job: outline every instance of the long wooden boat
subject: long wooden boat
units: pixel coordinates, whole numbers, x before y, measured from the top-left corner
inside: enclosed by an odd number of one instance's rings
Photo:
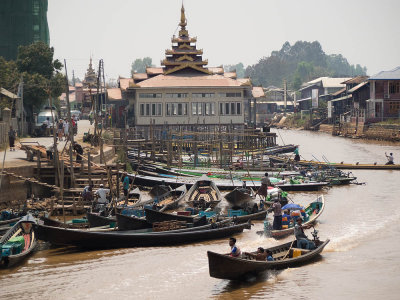
[[[95,213],[88,212],[87,211],[86,216],[90,225],[90,227],[99,227],[107,225],[115,224],[116,222],[116,218],[114,217],[110,217],[100,216],[99,214]]]
[[[148,223],[152,224],[156,222],[171,221],[175,220],[178,221],[184,221],[188,223],[192,223],[196,226],[203,225],[207,223],[207,220],[205,216],[201,218],[193,216],[190,216],[174,214],[163,212],[145,208],[145,212],[146,220]]]
[[[196,181],[186,194],[183,200],[185,204],[191,207],[205,209],[211,208],[212,209],[218,205],[222,201],[223,197],[221,193],[215,183],[206,176],[204,174],[200,179]]]
[[[109,232],[94,232],[82,230],[78,230],[47,226],[43,225],[36,225],[39,239],[50,242],[56,245],[70,245],[88,249],[110,249],[128,247],[166,246],[190,243],[206,240],[225,238],[241,232],[246,228],[250,228],[250,224],[246,224],[232,225],[231,224],[215,228],[195,231],[175,232],[166,231],[162,232],[142,233],[133,233],[130,231],[117,232],[119,231]]]
[[[118,226],[118,230],[122,231],[127,230],[133,230],[148,229],[153,228],[153,224],[149,223],[144,219],[137,218],[135,217],[116,214]],[[219,222],[215,223],[208,223],[203,217],[202,222],[187,223],[187,229],[180,229],[179,232],[188,231],[193,231],[213,228],[219,224],[225,224],[232,221],[232,218],[223,220]],[[239,223],[244,223],[243,221]]]
[[[0,226],[5,225],[6,225],[18,222],[21,218],[22,217],[15,217],[17,218],[7,219],[9,220],[4,220],[0,221]]]
[[[64,223],[44,216],[39,219],[43,222],[43,225],[58,227],[71,228],[79,229],[80,228],[85,228],[89,227],[89,223]]]
[[[306,225],[313,224],[322,213],[325,207],[325,200],[323,195],[320,195],[317,199],[310,203],[305,209],[305,211],[308,216],[303,222],[303,225]],[[276,238],[280,238],[286,236],[290,234],[293,234],[294,230],[294,225],[292,222],[287,229],[277,230],[271,230],[270,233],[272,237]]]
[[[21,262],[25,259],[33,252],[36,247],[37,243],[37,236],[34,227],[36,223],[35,219],[30,215],[24,217],[9,230],[0,240],[0,267],[7,268],[14,266]]]
[[[267,210],[263,210],[258,212],[246,215],[238,216],[232,219],[235,219],[233,220],[239,223],[244,223],[249,221],[250,220],[263,220],[265,219],[268,212]]]
[[[230,204],[234,207],[242,207],[246,205],[251,201],[255,199],[255,194],[252,188],[235,188],[234,190],[225,195],[225,198],[228,202]]]
[[[325,246],[329,243],[329,239],[319,243],[314,250],[297,249],[292,247],[296,242],[296,241],[284,243],[284,244],[268,248],[265,250],[270,250],[273,254],[274,261],[259,261],[243,256],[239,258],[234,257],[209,251],[207,253],[209,265],[209,273],[211,277],[222,279],[237,280],[243,279],[250,275],[256,275],[259,273],[269,270],[283,269],[285,268],[299,266],[309,262],[318,257],[323,250]],[[296,257],[294,257],[293,253],[302,254]]]
[[[324,187],[329,185],[329,182],[315,182],[309,181],[311,182],[295,183],[286,183],[288,182],[275,184],[275,187],[277,187],[284,191],[317,191]]]
[[[377,163],[369,164],[362,164],[358,163],[354,164],[342,163],[344,162],[338,163],[330,163],[313,161],[301,160],[296,162],[291,159],[288,160],[287,158],[278,156],[270,156],[269,158],[275,162],[284,163],[288,163],[288,162],[297,164],[305,166],[311,166],[325,168],[331,168],[333,167],[339,169],[358,169],[381,170],[400,170],[400,164],[389,165],[383,164],[375,164]]]
[[[147,221],[144,219],[138,218],[133,216],[129,216],[117,213],[116,215],[116,219],[118,227],[118,230],[122,231],[129,230],[135,230],[148,228],[152,228],[152,224]]]
[[[159,211],[165,211],[165,210],[177,208],[179,204],[184,198],[187,192],[187,190],[186,185],[181,185],[175,189],[171,189],[168,196],[167,196],[156,204],[158,205],[156,206],[161,207]]]

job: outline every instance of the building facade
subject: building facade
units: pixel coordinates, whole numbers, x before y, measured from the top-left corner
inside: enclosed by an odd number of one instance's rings
[[[398,67],[389,71],[383,71],[369,78],[370,90],[370,98],[367,102],[367,112],[368,118],[372,121],[378,121],[390,119],[398,119],[400,115],[400,67]]]
[[[197,37],[190,37],[186,28],[187,22],[184,9],[182,5],[179,36],[172,37],[172,48],[165,51],[166,58],[161,62],[162,67],[156,68],[147,68],[145,73],[134,73],[131,81],[127,82],[126,92],[129,99],[129,123],[137,127],[160,126],[179,126],[190,127],[196,125],[210,126],[231,125],[243,127],[245,122],[244,103],[251,98],[251,85],[249,79],[237,79],[235,72],[224,72],[222,67],[213,68],[207,67],[208,61],[202,58],[203,50],[196,48]],[[119,85],[123,85],[120,78]]]
[[[35,42],[42,41],[49,45],[50,40],[49,35],[49,31],[47,19],[48,0],[0,0],[0,55],[9,60],[15,60],[17,56],[19,46],[31,44]]]

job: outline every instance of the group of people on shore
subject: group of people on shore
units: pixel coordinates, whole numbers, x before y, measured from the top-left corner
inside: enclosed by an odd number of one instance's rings
[[[62,141],[64,137],[65,142],[66,141],[68,141],[70,137],[68,136],[70,135],[69,131],[69,127],[72,126],[74,135],[77,131],[77,121],[72,118],[71,119],[69,122],[67,118],[63,119],[60,119],[57,125],[57,136],[59,141]]]

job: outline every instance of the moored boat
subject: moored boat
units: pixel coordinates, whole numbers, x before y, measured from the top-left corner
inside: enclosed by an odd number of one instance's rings
[[[43,222],[43,225],[58,227],[71,228],[76,228],[74,229],[81,228],[86,228],[90,225],[89,224],[86,219],[86,222],[73,223],[75,222],[64,223],[44,216],[39,219]],[[81,221],[85,221],[83,218]]]
[[[145,220],[147,219],[142,219],[134,216],[130,216],[116,213],[116,219],[118,227],[118,230],[122,231],[129,230],[135,230],[148,228],[152,228],[152,224],[147,221]]]
[[[186,194],[183,200],[185,204],[191,207],[205,210],[206,209],[212,209],[218,205],[222,201],[223,197],[221,193],[215,183],[206,176],[204,174],[189,190]]]
[[[35,219],[31,215],[27,215],[14,225],[0,240],[0,267],[5,267],[5,268],[14,266],[21,262],[31,254],[34,250],[37,244],[37,236],[34,227],[36,223]]]
[[[144,233],[140,233],[129,231],[120,232],[116,231],[110,232],[95,232],[91,231],[70,229],[40,225],[35,226],[38,233],[39,239],[50,242],[56,245],[70,245],[88,249],[108,249],[128,247],[166,246],[190,243],[199,241],[223,238],[242,232],[246,228],[250,229],[250,224],[244,224],[234,225],[232,224],[223,224],[219,227],[201,230],[178,232],[180,231],[171,231]]]
[[[242,207],[246,205],[251,201],[255,199],[255,194],[252,188],[245,188],[241,187],[243,188],[236,188],[232,191],[225,195],[225,198],[228,202],[230,204],[234,207]]]
[[[183,215],[168,213],[163,212],[145,208],[145,214],[147,222],[152,224],[156,222],[171,221],[175,220],[178,221],[184,221],[188,223],[193,223],[197,225],[195,226],[203,225],[207,223],[207,220],[205,216],[204,217],[200,217]]]
[[[88,221],[90,225],[90,227],[98,227],[115,224],[116,222],[116,218],[114,217],[109,217],[101,216],[100,214],[96,213],[87,212],[86,215]]]

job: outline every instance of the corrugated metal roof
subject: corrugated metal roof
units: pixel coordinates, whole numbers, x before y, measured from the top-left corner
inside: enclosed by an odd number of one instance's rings
[[[264,91],[262,87],[253,87],[252,90],[252,94],[254,98],[257,98],[265,96]]]
[[[370,77],[366,76],[357,76],[355,77],[350,79],[343,82],[343,84],[350,84],[354,83],[358,84],[363,82],[365,81]]]
[[[331,102],[336,102],[346,100],[352,97],[351,93],[350,95],[348,95],[335,99],[329,101]]]
[[[331,95],[334,96],[334,97],[339,95],[345,92],[346,90],[346,88],[343,88],[341,89]]]
[[[369,83],[368,81],[365,81],[357,85],[348,91],[350,93],[352,93],[357,90]]]
[[[3,88],[1,88],[0,91],[0,93],[6,96],[7,97],[12,98],[10,99],[15,99],[19,98],[18,96],[11,92]]]
[[[344,86],[343,82],[348,80],[352,78],[349,77],[341,78],[323,77],[322,77],[315,79],[304,84],[302,84],[306,87],[311,86],[315,84],[319,84],[320,83],[322,87],[327,88],[337,88],[342,87]]]
[[[187,75],[183,76],[175,75],[159,75],[137,83],[138,86],[147,88],[152,87],[234,87],[238,87],[244,85],[238,80],[237,80],[214,74],[215,75]]]
[[[388,71],[382,71],[370,77],[370,80],[400,80],[400,66],[392,70]]]
[[[107,89],[108,98],[112,99],[113,100],[118,100],[122,99],[122,95],[121,90],[120,88],[110,88],[112,89]]]

